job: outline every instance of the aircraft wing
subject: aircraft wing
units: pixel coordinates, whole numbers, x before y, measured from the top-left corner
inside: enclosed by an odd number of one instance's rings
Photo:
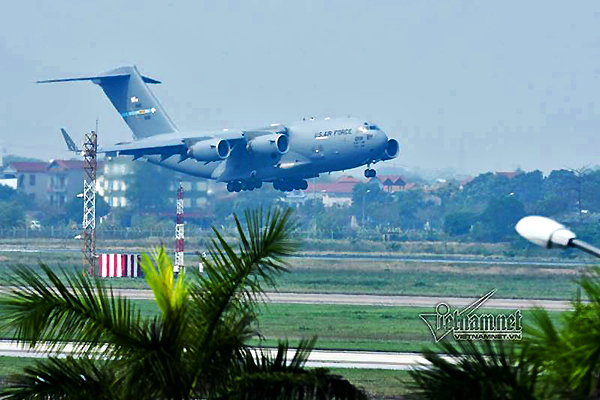
[[[99,148],[97,152],[104,153],[109,156],[128,155],[132,155],[134,160],[141,157],[155,155],[161,155],[161,161],[175,155],[180,155],[180,162],[190,157],[188,151],[191,146],[197,143],[213,139],[220,139],[227,140],[231,146],[242,140],[245,140],[243,132],[226,132],[215,134],[191,135],[171,134],[160,137],[155,136],[129,142],[123,142],[110,146]]]

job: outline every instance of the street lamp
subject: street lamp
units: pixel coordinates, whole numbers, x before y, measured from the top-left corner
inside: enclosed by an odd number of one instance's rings
[[[540,216],[528,216],[521,219],[515,226],[516,231],[524,238],[542,247],[551,248],[566,248],[570,247],[579,249],[590,254],[600,258],[600,249],[597,248],[581,240],[577,239],[575,234],[560,223],[548,218]]]

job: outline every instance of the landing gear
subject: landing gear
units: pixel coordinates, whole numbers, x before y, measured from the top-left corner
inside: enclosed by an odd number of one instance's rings
[[[274,189],[279,190],[285,192],[296,190],[306,190],[308,187],[308,182],[305,180],[277,180],[273,182]]]
[[[376,170],[374,169],[369,168],[365,170],[364,175],[367,178],[372,178],[376,177]]]
[[[251,191],[255,189],[258,189],[262,187],[262,181],[258,180],[250,179],[252,180],[238,181],[234,181],[228,182],[227,186],[227,190],[230,192]]]
[[[227,190],[230,192],[238,192],[242,190],[242,185],[240,181],[232,181],[227,183]]]

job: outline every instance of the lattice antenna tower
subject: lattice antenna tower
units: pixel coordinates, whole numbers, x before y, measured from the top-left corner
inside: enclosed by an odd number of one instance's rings
[[[181,184],[180,185],[177,194],[176,226],[175,237],[176,237],[175,250],[175,261],[173,270],[174,274],[178,274],[184,267],[184,190]]]
[[[82,154],[84,158],[84,179],[83,202],[83,253],[84,257],[83,262],[83,268],[93,277],[97,258],[96,251],[96,185],[97,163],[97,134],[95,130],[90,133],[85,135]]]

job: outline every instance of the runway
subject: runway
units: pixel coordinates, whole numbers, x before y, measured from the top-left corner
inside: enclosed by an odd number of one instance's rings
[[[477,300],[480,296],[464,297],[408,296],[398,296],[355,294],[309,293],[296,293],[270,292],[266,294],[266,302],[288,304],[315,304],[369,306],[382,306],[434,308],[438,303],[445,303],[454,307],[464,307]],[[541,307],[551,311],[564,311],[572,308],[569,301],[536,299],[512,299],[492,298],[483,303],[482,308],[495,309],[529,309],[535,307]],[[150,289],[122,289],[114,288],[114,294],[136,300],[152,300],[154,297]],[[12,287],[0,287],[0,293],[7,293]]]
[[[313,304],[377,306],[395,306],[433,308],[438,304],[443,302],[455,307],[461,307],[466,306],[477,300],[478,296],[466,298],[456,297],[412,296],[397,296],[353,294],[309,293],[295,293],[269,292],[267,296],[267,302],[293,304]],[[561,311],[571,309],[569,301],[555,300],[515,299],[497,299],[491,298],[481,307],[495,309],[527,309],[535,307],[541,307],[553,311]],[[151,290],[131,289],[115,289],[115,293],[131,299],[153,299]]]
[[[400,254],[386,253],[382,254],[356,253],[352,253],[341,255],[334,253],[299,253],[288,257],[291,259],[305,259],[342,261],[347,260],[384,261],[393,261],[409,263],[438,264],[494,265],[504,265],[511,266],[515,265],[528,266],[567,267],[587,267],[598,264],[597,260],[593,258],[586,258],[576,261],[549,259],[534,259],[520,258],[522,259],[457,256],[439,256],[433,255],[429,257],[417,256],[412,256],[408,254]],[[13,253],[81,253],[81,248],[15,248],[0,244],[0,252]],[[99,248],[97,248],[97,253],[130,253],[140,252],[140,249],[122,248]],[[197,256],[197,252],[187,251],[184,254],[191,257]]]
[[[377,352],[359,351],[342,351],[314,350],[309,357],[307,366],[312,367],[345,368],[375,369],[396,370],[406,370],[425,367],[429,364],[420,354],[414,353]],[[13,342],[9,341],[0,341],[0,356],[12,357],[45,358],[50,354],[46,347],[39,347],[35,350],[25,349]],[[64,357],[73,354],[73,346],[68,343],[62,352],[53,354],[59,357]],[[262,351],[269,352],[274,355],[277,349],[267,348],[255,348],[256,353]],[[291,360],[295,352],[294,350],[290,350],[288,358]]]

